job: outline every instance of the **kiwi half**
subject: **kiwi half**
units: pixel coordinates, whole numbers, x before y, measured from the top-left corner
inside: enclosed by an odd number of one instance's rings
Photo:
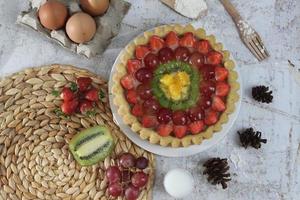
[[[186,63],[178,61],[172,61],[167,63],[159,65],[159,66],[154,72],[154,77],[151,83],[153,93],[159,102],[162,107],[169,108],[173,110],[183,110],[191,107],[196,104],[197,101],[199,97],[199,82],[201,77],[199,75],[198,70]],[[163,75],[173,73],[171,72],[176,72],[178,71],[183,71],[187,73],[190,77],[190,86],[189,86],[186,98],[176,101],[173,100],[167,97],[163,91],[160,87],[160,79],[161,79]]]
[[[114,141],[112,136],[108,128],[104,126],[96,126],[91,128],[86,129],[76,134],[72,139],[69,144],[69,148],[73,155],[75,159],[80,165],[85,166],[96,164],[98,162],[103,160],[110,155],[114,147]]]

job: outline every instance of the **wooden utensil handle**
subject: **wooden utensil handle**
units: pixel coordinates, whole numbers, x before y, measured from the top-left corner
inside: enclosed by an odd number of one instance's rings
[[[223,5],[232,18],[235,22],[235,23],[239,23],[237,22],[242,19],[239,13],[230,1],[231,0],[220,0]]]

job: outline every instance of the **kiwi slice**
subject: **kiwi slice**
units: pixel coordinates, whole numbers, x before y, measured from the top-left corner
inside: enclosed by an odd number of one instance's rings
[[[69,144],[69,148],[73,155],[75,159],[80,165],[85,166],[96,164],[98,162],[103,160],[110,155],[114,147],[114,141],[112,136],[108,128],[104,126],[96,126],[91,128],[86,129],[76,134],[72,139]]]
[[[201,77],[200,76],[197,69],[196,69],[187,63],[178,61],[173,61],[163,64],[161,64],[154,72],[154,77],[151,84],[153,93],[159,102],[162,107],[169,108],[173,110],[181,110],[189,108],[195,105],[199,97],[199,82]],[[163,91],[160,87],[160,80],[165,74],[169,74],[173,72],[177,72],[178,71],[183,71],[189,74],[191,83],[190,84],[187,94],[188,94],[186,98],[176,101],[173,100],[167,97]]]

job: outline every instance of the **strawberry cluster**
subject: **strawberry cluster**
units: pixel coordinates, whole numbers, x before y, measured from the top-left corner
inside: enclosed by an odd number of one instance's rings
[[[97,89],[92,86],[92,79],[88,77],[81,77],[77,78],[76,83],[72,83],[70,87],[64,87],[62,91],[61,92],[60,96],[63,100],[63,102],[61,106],[61,110],[64,114],[69,115],[71,115],[77,112],[79,113],[86,114],[87,112],[91,112],[95,106],[95,101],[96,103],[99,99],[99,93]]]

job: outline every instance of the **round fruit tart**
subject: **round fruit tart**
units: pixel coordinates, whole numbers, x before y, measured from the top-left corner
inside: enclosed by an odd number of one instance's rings
[[[122,116],[124,123],[128,124],[134,132],[138,133],[142,139],[147,139],[152,143],[164,146],[180,147],[195,144],[200,144],[202,140],[212,137],[213,133],[222,130],[222,125],[228,121],[228,115],[234,111],[236,102],[239,98],[237,93],[239,86],[237,81],[238,75],[234,68],[234,63],[230,58],[229,52],[223,49],[222,43],[217,43],[214,36],[206,36],[204,29],[195,29],[190,25],[184,26],[176,25],[156,27],[153,31],[149,31],[138,37],[125,48],[121,55],[116,67],[116,72],[113,76],[113,83],[112,92],[114,96],[114,103],[118,108],[118,113]]]

